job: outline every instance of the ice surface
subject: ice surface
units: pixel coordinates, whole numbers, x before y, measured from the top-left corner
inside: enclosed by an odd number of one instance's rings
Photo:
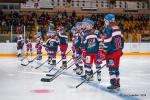
[[[117,93],[109,92],[106,88],[109,84],[109,79],[108,70],[106,67],[102,69],[102,82],[98,83],[95,75],[95,81],[90,83],[86,83],[82,85],[78,88],[77,89],[73,88],[71,88],[75,86],[81,82],[80,78],[74,74],[72,70],[74,66],[59,77],[55,80],[49,83],[42,83],[40,80],[41,78],[46,77],[45,75],[48,70],[49,70],[49,66],[46,64],[38,69],[34,69],[34,67],[38,66],[38,65],[46,60],[46,58],[44,58],[42,62],[34,62],[30,64],[27,66],[20,66],[21,62],[16,58],[0,58],[0,100],[150,100],[150,57],[148,56],[125,56],[121,58],[120,70],[121,84],[121,91]],[[57,67],[56,69],[58,69],[61,64],[61,62]],[[58,62],[60,58],[57,58]],[[95,68],[93,65],[93,69],[95,70]],[[51,73],[53,73],[57,70],[55,70]]]

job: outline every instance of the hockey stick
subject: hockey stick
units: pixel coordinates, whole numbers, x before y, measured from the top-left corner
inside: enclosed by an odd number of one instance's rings
[[[59,60],[56,64],[56,65],[60,63],[63,59],[63,58]],[[55,66],[54,66],[48,71],[51,72],[54,68]],[[69,54],[69,53],[71,50],[67,52],[66,55]]]
[[[22,57],[24,58],[20,60],[22,61],[29,57],[29,55],[32,56],[32,53],[28,54],[27,52],[25,57]],[[30,61],[29,60],[29,62],[30,62]]]
[[[41,81],[44,82],[50,82],[57,78],[59,76],[65,71],[72,67],[75,63],[74,61],[74,63],[69,66],[69,67],[57,70],[57,73],[56,71],[54,75],[49,75],[53,77],[50,78],[42,78]],[[72,60],[74,58],[71,58],[68,62]],[[79,60],[79,58],[76,59]]]
[[[37,59],[38,56],[35,57],[35,58],[30,61],[28,61],[28,64],[20,64],[23,66],[27,66],[36,59]],[[57,51],[57,53],[59,52],[61,51]],[[45,61],[45,63],[46,63],[46,62]],[[40,67],[41,67],[41,66],[40,65]]]
[[[44,65],[49,59],[48,59],[45,61],[37,67],[34,68],[37,69]],[[51,57],[50,62],[52,59]]]
[[[28,54],[24,57],[22,57],[24,58],[19,61],[21,61],[25,60],[28,56]]]
[[[47,60],[42,63],[42,64],[37,67],[34,68],[37,69],[44,65],[49,59],[47,59]],[[52,58],[50,58],[50,63],[52,60]],[[57,54],[59,51],[56,52],[56,53]]]
[[[53,75],[49,74],[46,74],[46,76],[54,76],[61,70],[63,69],[61,67],[60,69],[56,71]],[[67,60],[67,64],[68,63],[73,59],[71,57],[68,62]]]
[[[36,59],[37,59],[38,56],[35,57],[35,58],[30,61],[29,60],[27,64],[20,64],[23,66],[27,66]]]
[[[75,88],[77,88],[90,79],[92,77],[88,77],[88,78],[82,81],[82,82],[75,86]],[[99,71],[106,66],[106,64],[104,65],[99,69],[94,72],[91,76],[93,76]]]
[[[48,76],[53,76],[50,78],[42,78],[41,81],[44,82],[50,82],[56,78],[60,75],[62,74],[62,72],[66,69],[64,68],[62,69],[61,67],[60,69],[56,71],[53,75],[47,74],[45,75]],[[68,63],[74,58],[70,58],[69,61],[66,62]],[[69,65],[69,67],[67,69],[71,67]],[[74,65],[74,64],[75,63],[71,64]],[[59,74],[58,75],[58,73],[59,73]]]

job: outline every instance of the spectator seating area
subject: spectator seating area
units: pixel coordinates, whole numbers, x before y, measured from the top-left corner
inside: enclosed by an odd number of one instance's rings
[[[84,20],[82,19],[86,17],[87,17],[91,19],[95,22],[95,28],[99,30],[102,30],[104,24],[103,17],[106,14],[97,14],[89,16],[76,16],[76,14],[75,12],[70,16],[67,15],[67,12],[57,12],[57,14],[55,15],[51,15],[45,12],[44,12],[41,14],[40,15],[34,12],[29,12],[29,15],[16,12],[7,13],[7,14],[1,11],[0,12],[0,34],[10,34],[11,32],[14,34],[22,34],[25,32],[27,37],[30,38],[32,38],[34,42],[34,38],[33,37],[36,33],[39,28],[42,32],[44,40],[47,40],[44,38],[47,38],[46,33],[46,32],[48,29],[49,22],[51,22],[55,25],[55,29],[58,25],[62,24],[65,28],[70,41],[71,39],[71,37],[70,30],[73,25],[75,25],[76,22]],[[147,37],[150,37],[150,20],[149,15],[139,15],[119,14],[115,14],[116,16],[116,23],[121,29],[124,35],[125,41],[128,42],[133,42],[148,41]],[[24,27],[25,25],[25,29]]]

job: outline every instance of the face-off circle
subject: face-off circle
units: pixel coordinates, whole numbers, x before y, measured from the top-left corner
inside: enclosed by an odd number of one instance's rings
[[[35,89],[37,90],[32,90],[29,92],[36,93],[51,93],[55,91],[53,90],[41,89]]]

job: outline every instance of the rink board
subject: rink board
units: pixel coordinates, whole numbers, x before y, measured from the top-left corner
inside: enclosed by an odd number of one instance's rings
[[[132,55],[133,56],[150,56],[150,43],[125,43],[125,46],[123,50],[125,57],[126,55],[128,56]],[[16,50],[17,52],[16,47],[16,43],[0,43],[0,57],[12,57],[16,56]],[[47,56],[45,49],[46,48],[42,48],[43,56]],[[71,50],[71,45],[73,44],[69,43],[68,50],[68,51]],[[33,49],[33,55],[36,56],[36,52],[35,48],[34,48]],[[26,48],[24,45],[24,49],[23,51],[24,53],[26,52]],[[68,55],[68,56],[72,56],[72,52],[71,51]],[[33,47],[36,47],[35,46],[35,43],[33,43]],[[60,53],[58,53],[57,56],[60,56]]]

